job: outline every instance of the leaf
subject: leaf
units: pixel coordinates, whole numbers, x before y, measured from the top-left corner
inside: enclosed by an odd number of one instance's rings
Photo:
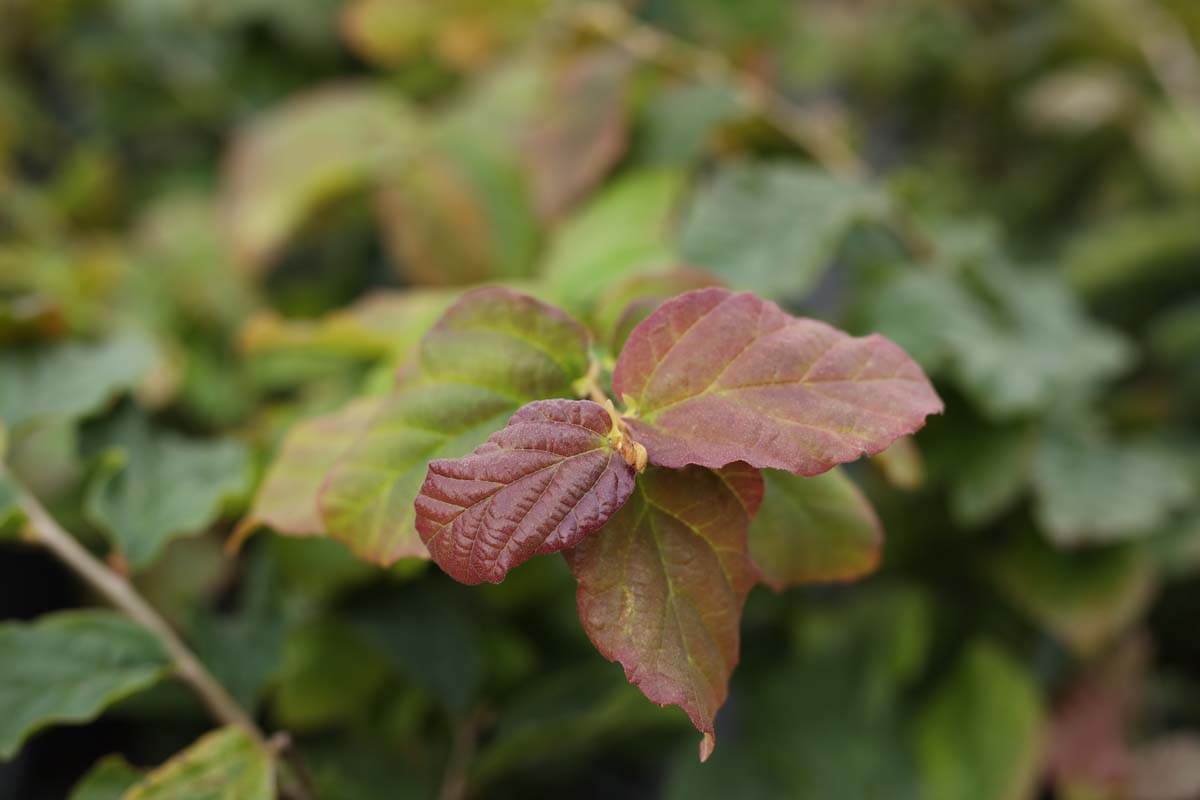
[[[120,755],[109,755],[98,761],[73,788],[69,800],[121,800],[126,791],[136,784],[141,776],[141,772],[132,766]]]
[[[401,98],[380,84],[363,82],[328,85],[291,98],[288,102],[257,117],[237,133],[226,162],[223,179],[222,218],[235,255],[249,270],[261,271],[299,225],[321,204],[344,192],[398,172],[418,146],[422,133],[420,120]]]
[[[879,562],[883,540],[883,529],[868,500],[842,470],[835,468],[819,476],[803,477],[776,470],[765,470],[764,475],[766,489],[762,505],[750,528],[749,537],[750,553],[765,583],[777,591],[808,583],[854,580],[874,570]]]
[[[457,381],[498,391],[524,403],[537,399],[574,394],[574,382],[587,373],[589,334],[581,324],[557,308],[515,291],[498,287],[486,287],[467,293],[449,309],[425,336],[420,344],[421,366],[426,377],[440,381]]]
[[[494,665],[488,663],[482,642],[484,625],[479,606],[471,605],[454,584],[443,581],[418,583],[390,588],[386,594],[366,598],[360,607],[350,610],[350,627],[405,675],[412,684],[420,688],[452,715],[459,718],[468,713],[477,700],[485,679],[495,678]]]
[[[916,740],[924,790],[921,797],[930,800],[1019,800],[1033,796],[1042,755],[1043,719],[1037,688],[1019,664],[993,645],[981,640],[968,648],[916,721]]]
[[[573,547],[605,524],[633,492],[635,470],[617,450],[615,423],[605,408],[591,401],[547,400],[526,404],[509,420],[508,425],[463,459],[431,461],[426,478],[415,501],[416,526],[433,559],[452,577],[463,583],[501,582],[509,570],[532,557]]]
[[[290,633],[286,642],[282,671],[278,691],[274,694],[273,714],[280,724],[295,732],[308,732],[333,725],[352,722],[371,708],[372,700],[388,676],[388,663],[340,620],[320,619],[299,627]]]
[[[428,556],[415,528],[413,505],[431,460],[464,456],[500,427],[521,406],[536,399],[575,395],[573,386],[588,370],[588,331],[559,310],[511,290],[492,287],[469,292],[453,305],[421,341],[421,375],[415,384],[400,388],[387,397],[356,443],[339,460],[325,480],[318,500],[326,531],[365,559],[388,565],[403,556]]]
[[[945,369],[981,411],[994,420],[1026,415],[1094,391],[1095,387],[1129,368],[1134,353],[1125,337],[1090,320],[1057,275],[1016,269],[986,247],[984,252],[956,262],[946,271],[905,271],[871,296],[866,309],[866,326],[896,341],[930,371]]]
[[[731,732],[708,764],[698,765],[690,752],[681,752],[671,767],[664,796],[676,800],[715,800],[728,797],[774,799],[778,798],[880,800],[918,800],[911,737],[904,725],[908,710],[902,703],[902,693],[920,676],[928,642],[932,602],[909,587],[876,584],[848,594],[807,598],[802,613],[788,613],[798,634],[790,652],[771,648],[771,668],[739,675],[735,682],[737,716]]]
[[[1052,430],[1043,436],[1034,457],[1033,478],[1036,517],[1053,541],[1062,546],[1119,541],[1147,536],[1166,521],[1171,512],[1184,506],[1194,493],[1188,474],[1173,454],[1151,443],[1136,442],[1122,443],[1099,436]]]
[[[486,143],[464,137],[444,136],[399,177],[386,183],[376,195],[376,208],[392,260],[403,277],[414,284],[428,286],[469,284],[504,278],[527,277],[534,269],[539,229],[514,157]]]
[[[112,399],[117,393],[133,387],[154,365],[157,355],[151,343],[140,335],[125,334],[94,342],[72,342],[26,349],[0,349],[0,420],[12,431],[29,422],[51,418],[74,418],[88,414]]]
[[[612,182],[560,228],[551,243],[542,272],[553,296],[574,312],[586,311],[605,288],[626,276],[670,265],[676,261],[669,240],[668,224],[684,179],[679,171],[661,169],[630,173]]]
[[[680,236],[680,251],[685,262],[711,271],[736,289],[747,290],[772,298],[800,298],[816,285],[852,226],[860,220],[881,218],[887,211],[887,196],[877,187],[836,177],[822,170],[779,163],[742,163],[724,166],[697,194],[684,215]]]
[[[358,357],[401,359],[414,350],[420,339],[444,312],[456,295],[451,290],[376,290],[348,307],[340,309],[318,320],[283,319],[271,311],[260,311],[246,322],[241,331],[240,344],[247,352],[256,355],[295,351],[305,355],[315,352]]]
[[[728,692],[728,680],[738,660],[739,622],[745,598],[758,576],[747,551],[747,530],[762,497],[762,475],[742,463],[716,471],[695,467],[676,471],[651,468],[639,476],[634,494],[603,529],[564,554],[578,582],[577,600],[581,619],[591,641],[606,658],[622,663],[628,678],[654,703],[680,705],[703,734],[701,760],[707,759],[715,744],[714,719]]]
[[[640,163],[687,166],[695,163],[713,147],[715,135],[728,123],[740,116],[743,112],[735,86],[707,75],[703,82],[675,86],[657,94],[642,108],[634,157]]]
[[[1016,605],[1082,657],[1093,656],[1141,616],[1148,606],[1154,593],[1155,579],[1151,561],[1146,552],[1131,546],[1120,546],[1065,552],[1055,549],[1036,536],[1028,535],[1013,541],[993,561],[993,573],[1000,587]]]
[[[651,463],[674,468],[692,464],[715,467],[738,461],[810,475],[820,474],[838,464],[882,451],[894,440],[922,428],[926,415],[940,412],[943,405],[919,367],[898,347],[879,336],[853,338],[821,322],[790,317],[775,304],[748,294],[716,288],[691,291],[663,304],[631,333],[612,374],[615,393],[632,399],[634,415],[627,422],[636,439],[646,447]]]
[[[240,541],[260,525],[267,525],[277,532],[295,536],[318,535],[325,531],[318,506],[318,496],[325,477],[337,461],[356,441],[380,406],[379,398],[359,398],[336,411],[301,421],[289,430],[269,467],[255,495],[250,511],[234,531],[233,540]]]
[[[86,489],[85,512],[92,522],[104,529],[118,551],[134,569],[149,565],[172,538],[201,532],[217,517],[225,500],[246,491],[249,470],[247,454],[241,444],[228,440],[198,440],[154,428],[134,406],[126,406],[112,419],[85,430],[85,451],[102,457],[102,464]]]
[[[690,290],[722,285],[720,280],[706,272],[688,267],[679,267],[664,272],[632,275],[611,287],[601,295],[591,314],[592,328],[600,334],[600,342],[608,344],[611,353],[619,353],[632,330],[666,300]]]
[[[123,800],[259,800],[272,800],[276,797],[274,767],[271,755],[241,727],[231,725],[203,736],[186,749],[150,773],[126,794]]]
[[[523,144],[523,155],[529,166],[535,206],[543,219],[555,220],[596,185],[619,159],[626,145],[628,121],[626,103],[633,62],[624,52],[614,48],[596,50],[575,57],[555,70],[555,81]]]
[[[157,639],[142,627],[113,612],[88,610],[61,612],[45,616],[32,623],[0,623],[0,761],[12,758],[27,737],[50,724],[87,722],[97,717],[106,707],[158,682],[170,672],[170,660]]]
[[[1135,753],[1131,779],[1130,796],[1134,800],[1186,800],[1200,793],[1200,734],[1191,730],[1162,736],[1146,744]]]
[[[19,532],[23,515],[19,502],[19,495],[16,488],[3,465],[2,454],[0,454],[0,540]],[[0,437],[4,433],[0,428]]]

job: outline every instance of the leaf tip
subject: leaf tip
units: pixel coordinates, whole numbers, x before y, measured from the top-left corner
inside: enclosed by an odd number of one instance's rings
[[[706,762],[713,752],[715,748],[715,737],[713,733],[706,731],[703,734],[699,747],[699,759],[701,763]]]

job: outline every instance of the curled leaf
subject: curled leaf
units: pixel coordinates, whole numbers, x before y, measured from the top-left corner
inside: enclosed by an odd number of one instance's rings
[[[665,303],[632,331],[612,374],[615,392],[633,402],[635,415],[627,421],[635,437],[646,447],[651,463],[676,468],[691,464],[718,467],[737,461],[810,475],[885,449],[893,440],[922,428],[927,415],[940,412],[943,405],[919,366],[897,346],[877,335],[857,339],[816,320],[792,318],[776,305],[750,294],[712,287],[688,292]]]
[[[758,577],[748,553],[747,529],[763,495],[761,473],[745,464],[734,464],[717,471],[696,467],[677,470],[650,468],[638,478],[636,492],[604,528],[564,554],[578,582],[577,599],[581,620],[593,644],[607,658],[623,664],[627,678],[655,703],[680,705],[702,733],[701,760],[710,756],[714,743],[714,717],[728,695],[728,680],[738,660],[740,615],[746,596]]]
[[[501,582],[509,570],[533,556],[571,548],[604,525],[629,497],[634,487],[634,470],[615,446],[613,422],[605,408],[591,401],[547,400],[527,404],[512,417],[507,427],[494,434],[472,454],[461,459],[433,461],[416,500],[416,527],[434,560],[451,576],[464,583]]]

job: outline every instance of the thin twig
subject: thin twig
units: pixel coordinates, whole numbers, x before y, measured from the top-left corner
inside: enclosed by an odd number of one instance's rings
[[[451,747],[438,796],[438,800],[464,800],[468,791],[468,776],[470,765],[476,751],[480,729],[487,721],[487,714],[481,710],[477,710],[456,723]]]
[[[736,88],[738,101],[749,111],[758,115],[807,152],[828,171],[843,177],[861,177],[867,173],[867,165],[842,137],[834,115],[828,112],[802,109],[757,77],[739,69],[722,53],[700,46],[636,19],[626,9],[614,2],[591,2],[580,6],[575,13],[576,24],[582,28],[609,41],[640,61],[651,63],[680,75],[708,83],[723,83]]]
[[[827,171],[841,178],[860,180],[870,175],[869,166],[847,141],[839,121],[839,115],[828,109],[802,108],[759,77],[739,68],[724,54],[695,44],[639,20],[616,2],[598,0],[578,6],[574,18],[576,26],[619,47],[634,58],[691,80],[711,84],[717,83],[735,87],[737,99],[747,111],[758,116],[808,154]],[[892,230],[915,261],[930,262],[936,254],[936,244],[907,209],[897,207],[890,216]]]
[[[129,581],[106,566],[86,549],[51,516],[35,495],[0,464],[0,477],[6,477],[17,493],[18,503],[26,519],[26,527],[30,541],[46,548],[96,590],[110,603],[157,637],[172,660],[176,674],[197,694],[215,720],[225,725],[236,725],[244,729],[262,746],[274,752],[280,748],[278,739],[269,740],[255,722],[208,670],[157,611],[139,594]],[[307,800],[309,794],[305,788],[292,793],[301,800]]]

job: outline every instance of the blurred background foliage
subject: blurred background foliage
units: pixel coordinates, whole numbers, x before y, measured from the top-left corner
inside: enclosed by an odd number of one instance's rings
[[[0,0],[0,404],[10,469],[88,546],[127,573],[266,728],[287,730],[321,797],[647,797],[1180,800],[1200,798],[1200,4],[1190,0],[653,0],[630,4],[500,0]],[[874,503],[888,533],[879,570],[860,582],[752,593],[716,755],[701,767],[684,713],[651,705],[593,650],[575,616],[572,579],[559,559],[535,559],[495,587],[461,587],[420,561],[370,567],[333,540],[257,534],[234,557],[222,550],[288,430],[314,415],[384,392],[410,366],[414,343],[464,285],[500,281],[560,304],[590,323],[609,353],[660,298],[718,281],[858,332],[881,331],[906,348],[934,377],[948,407],[923,433],[849,472]],[[142,768],[159,763],[211,727],[196,700],[171,682],[118,703],[94,724],[43,731],[0,767],[0,797],[57,798],[111,752]],[[95,600],[44,552],[21,542],[0,484],[0,616],[17,621]],[[130,767],[110,758],[91,771],[83,791],[123,784]],[[294,459],[336,458],[322,437]],[[304,475],[276,504],[303,501]]]

